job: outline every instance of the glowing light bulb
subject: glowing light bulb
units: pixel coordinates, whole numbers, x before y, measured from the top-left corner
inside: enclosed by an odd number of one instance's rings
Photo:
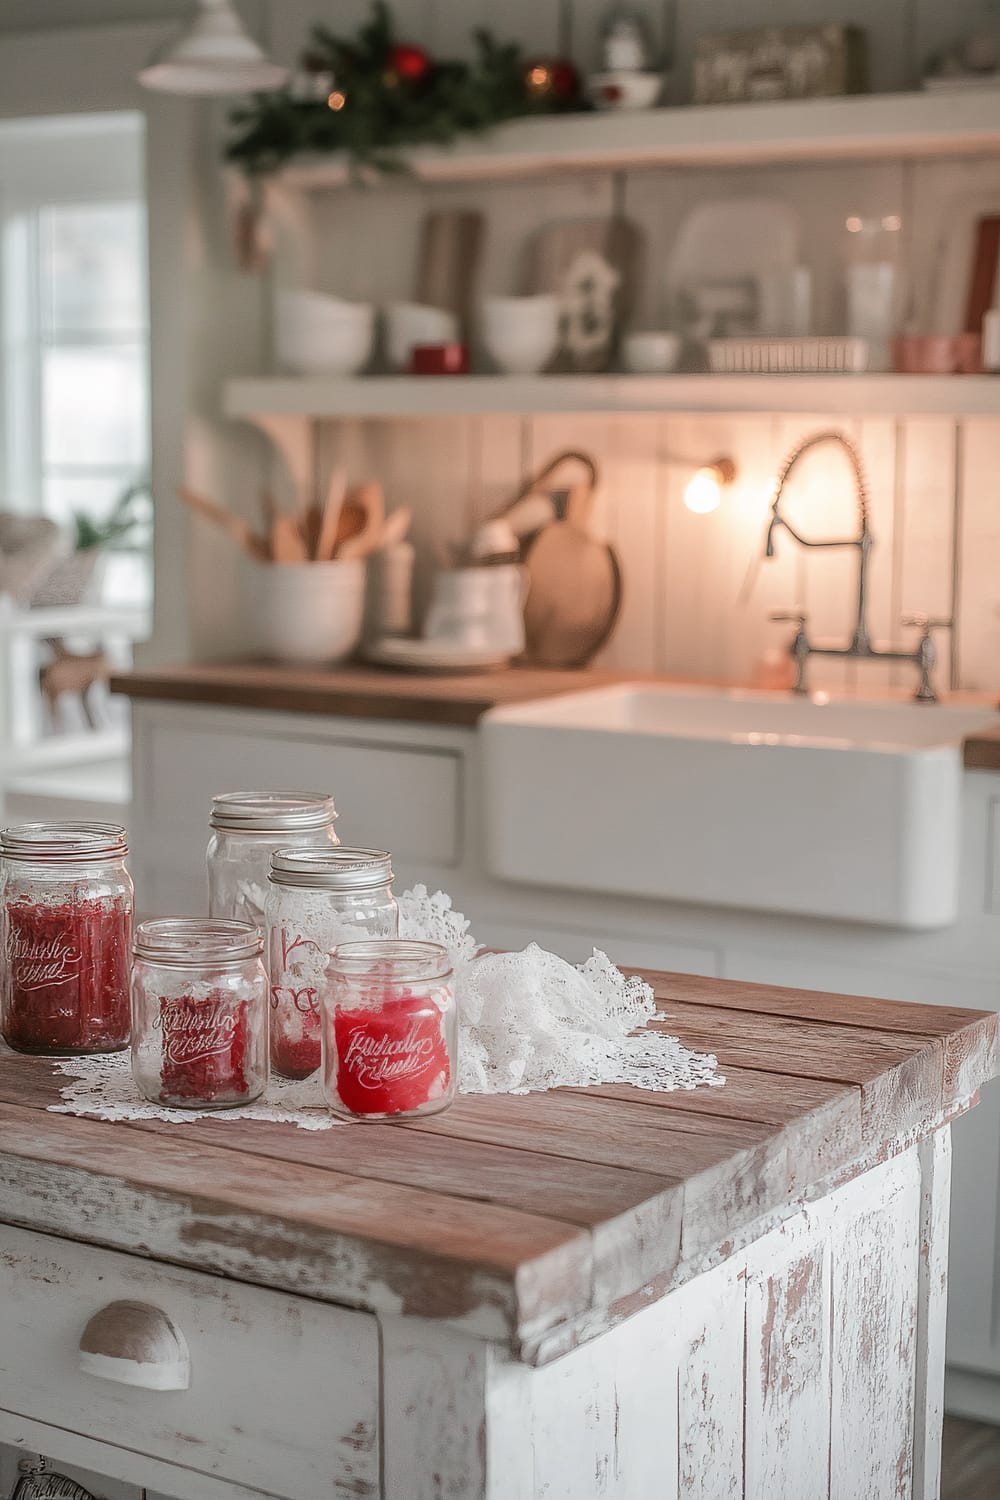
[[[345,93],[342,90],[336,89],[329,94],[327,101],[328,107],[333,111],[338,112],[343,109],[347,101]]]
[[[716,510],[721,502],[721,476],[717,466],[712,465],[696,470],[686,485],[683,498],[685,506],[691,511],[697,514],[707,514]]]

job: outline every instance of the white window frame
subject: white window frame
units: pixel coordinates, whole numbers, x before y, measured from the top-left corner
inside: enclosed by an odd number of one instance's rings
[[[136,110],[94,115],[73,115],[31,120],[0,121],[0,390],[0,508],[41,514],[44,502],[43,487],[41,350],[42,332],[39,320],[39,212],[49,206],[145,202],[144,159],[144,116]],[[149,453],[148,411],[145,452]]]

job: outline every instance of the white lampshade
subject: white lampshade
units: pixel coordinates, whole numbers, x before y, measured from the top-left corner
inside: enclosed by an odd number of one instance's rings
[[[280,88],[289,78],[289,70],[272,62],[247,33],[233,7],[232,0],[199,0],[201,10],[190,28],[151,60],[139,75],[139,83],[150,89],[177,94],[212,95],[239,94]]]

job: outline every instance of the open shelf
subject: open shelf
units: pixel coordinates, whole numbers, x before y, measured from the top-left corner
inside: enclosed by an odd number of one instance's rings
[[[1000,150],[1000,88],[985,87],[976,90],[853,96],[840,98],[583,114],[516,120],[480,137],[466,138],[446,148],[417,148],[404,157],[409,168],[421,180],[442,182],[525,176],[570,170],[672,165],[713,166],[783,162],[918,157]],[[305,189],[337,188],[352,181],[348,165],[340,155],[294,160],[280,172],[281,181]]]
[[[643,376],[617,375],[481,376],[264,377],[229,380],[224,387],[224,411],[229,417],[250,418],[261,414],[320,418],[485,415],[490,414],[716,412],[819,412],[849,415],[882,414],[898,415],[1000,416],[1000,376],[913,376],[889,374],[829,375],[689,375]]]

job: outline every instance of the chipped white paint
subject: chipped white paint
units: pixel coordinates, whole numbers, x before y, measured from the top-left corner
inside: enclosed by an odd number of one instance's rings
[[[15,1417],[86,1435],[91,1441],[126,1447],[187,1470],[299,1500],[351,1500],[378,1496],[378,1334],[374,1317],[35,1233],[0,1225],[0,1406],[9,1416],[0,1433],[10,1441]],[[78,1361],[80,1335],[95,1314],[119,1299],[145,1302],[163,1310],[187,1342],[191,1358],[191,1389],[158,1391],[129,1388],[81,1371]],[[163,1483],[165,1491],[196,1500],[200,1480],[178,1477],[175,1488]],[[112,1456],[111,1477],[130,1478],[134,1469],[120,1467]],[[88,1465],[83,1452],[74,1461]]]
[[[253,1489],[290,1500],[369,1496],[389,1500],[582,1500],[893,1500],[936,1500],[940,1439],[949,1146],[946,1129],[809,1203],[622,1322],[545,1367],[532,1369],[500,1346],[445,1324],[382,1314],[380,1351],[373,1317],[16,1229],[0,1229],[0,1438],[131,1483],[142,1482],[135,1448],[147,1452],[148,1478],[158,1489],[194,1500],[236,1500]],[[168,1395],[124,1390],[79,1374],[75,1353],[81,1329],[93,1312],[120,1295],[165,1309],[192,1346],[192,1390]],[[119,1448],[124,1420],[130,1449]]]
[[[949,1141],[947,1129],[823,1197],[615,1328],[540,1370],[518,1365],[507,1355],[425,1324],[392,1319],[383,1324],[385,1500],[432,1500],[451,1493],[468,1500],[845,1500],[936,1500],[940,1441]]]
[[[914,1418],[913,1500],[938,1500],[940,1492],[941,1438],[944,1404],[945,1336],[948,1282],[949,1218],[951,1170],[951,1138],[948,1130],[937,1132],[918,1147],[922,1178],[921,1226],[919,1248],[919,1286]]]

